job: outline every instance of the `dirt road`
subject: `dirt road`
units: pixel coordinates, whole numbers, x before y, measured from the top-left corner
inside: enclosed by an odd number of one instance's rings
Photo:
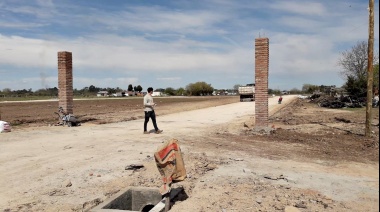
[[[348,161],[331,164],[324,160],[298,160],[279,158],[274,155],[263,155],[264,149],[256,148],[255,139],[250,143],[241,143],[235,136],[241,135],[243,122],[251,126],[254,113],[254,102],[240,102],[231,104],[158,116],[158,127],[164,130],[163,134],[142,134],[142,119],[124,122],[99,125],[84,124],[80,127],[71,128],[63,127],[47,127],[22,129],[0,135],[0,189],[0,209],[6,211],[85,211],[98,204],[126,186],[140,186],[159,187],[161,182],[152,156],[157,147],[164,141],[175,137],[180,141],[189,178],[180,184],[184,187],[188,197],[176,202],[171,211],[283,211],[287,207],[294,207],[301,211],[379,211],[379,167],[378,162],[362,163]],[[288,97],[283,100],[283,105],[278,105],[275,98],[269,100],[271,115],[291,102],[296,96]],[[144,163],[145,169],[137,172],[125,170],[125,166],[134,163]],[[284,147],[289,151],[298,148],[296,144],[287,144],[276,148]],[[251,150],[244,152],[241,148]],[[160,113],[159,106],[156,113]],[[152,127],[151,121],[148,126]]]

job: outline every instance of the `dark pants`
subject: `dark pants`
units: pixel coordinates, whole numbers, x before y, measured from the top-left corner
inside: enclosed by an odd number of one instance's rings
[[[156,131],[159,130],[156,123],[156,116],[154,111],[145,111],[145,116],[144,127],[144,131],[147,131],[147,123],[149,122],[149,118],[151,118],[153,123],[153,125]]]

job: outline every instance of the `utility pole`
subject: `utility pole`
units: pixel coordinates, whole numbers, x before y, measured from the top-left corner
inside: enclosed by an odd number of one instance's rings
[[[369,29],[368,50],[368,65],[367,74],[368,78],[367,79],[367,95],[366,116],[366,121],[365,134],[366,138],[371,136],[371,132],[372,118],[371,119],[372,112],[372,108],[373,86],[373,59],[374,37],[374,0],[369,0]]]

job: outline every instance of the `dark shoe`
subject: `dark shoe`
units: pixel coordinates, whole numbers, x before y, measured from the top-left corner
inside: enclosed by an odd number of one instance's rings
[[[144,134],[151,134],[147,131],[144,131]]]
[[[158,130],[154,133],[159,134],[163,132],[163,130]]]

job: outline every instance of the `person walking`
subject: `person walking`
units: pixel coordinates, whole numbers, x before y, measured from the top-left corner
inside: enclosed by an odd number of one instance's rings
[[[156,121],[156,117],[155,113],[154,108],[156,105],[153,100],[152,94],[153,92],[153,88],[151,87],[150,86],[147,90],[148,93],[144,96],[144,102],[143,100],[145,117],[144,126],[144,134],[149,134],[149,132],[147,130],[147,125],[150,119],[152,120],[154,128],[155,128],[155,133],[158,134],[162,132],[164,130],[160,130],[157,126]]]

